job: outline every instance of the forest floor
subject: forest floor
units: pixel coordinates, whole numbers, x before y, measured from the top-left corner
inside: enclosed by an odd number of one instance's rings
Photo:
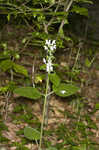
[[[53,94],[50,99],[49,114],[48,125],[45,130],[44,141],[44,147],[48,147],[52,146],[59,150],[99,150],[99,49],[93,46],[89,45],[85,45],[81,49],[77,61],[76,60],[78,52],[76,45],[69,49],[68,47],[64,50],[58,49],[55,54],[56,62],[59,66],[56,71],[65,83],[71,80],[77,84],[81,88],[76,95],[65,98],[61,98]],[[26,98],[20,97],[15,94],[8,96],[6,92],[5,94],[0,94],[0,147],[5,147],[5,150],[36,150],[37,146],[36,142],[27,140],[24,136],[24,129],[26,126],[30,126],[39,130],[40,132],[40,123],[42,120],[42,110],[43,108],[41,99],[35,101]],[[2,32],[2,42],[8,44],[8,50],[12,49],[20,53],[20,59],[15,61],[17,64],[21,64],[28,70],[30,77],[30,81],[25,80],[25,78],[19,75],[15,75],[14,80],[18,85],[28,86],[32,86],[32,76],[34,75],[35,78],[34,81],[37,86],[41,88],[43,83],[43,88],[45,85],[45,80],[36,80],[38,75],[44,74],[39,67],[43,64],[44,50],[40,49],[35,46],[27,46],[22,43],[22,39],[31,31],[27,31],[21,28],[16,28],[16,29],[9,25],[6,25]],[[10,79],[10,72],[0,72],[0,86],[6,86]],[[34,64],[34,74],[31,72]],[[71,69],[75,63],[75,69],[73,70]]]

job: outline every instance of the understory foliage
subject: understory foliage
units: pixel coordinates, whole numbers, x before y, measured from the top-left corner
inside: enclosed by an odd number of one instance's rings
[[[64,31],[64,28],[67,24],[69,27],[69,15],[78,14],[82,16],[88,17],[88,10],[84,6],[85,3],[92,5],[92,1],[88,0],[22,0],[0,0],[0,13],[1,17],[5,16],[8,24],[14,24],[15,26],[19,26],[23,25],[27,27],[30,31],[26,36],[22,37],[21,43],[24,48],[28,48],[30,46],[34,48],[39,48],[41,52],[39,57],[40,61],[37,75],[35,75],[35,70],[36,58],[35,54],[29,53],[28,58],[32,57],[34,63],[30,65],[32,72],[31,74],[25,66],[20,63],[23,55],[24,58],[24,51],[20,51],[17,49],[10,49],[6,41],[0,41],[0,72],[7,75],[7,82],[3,84],[0,84],[0,95],[3,95],[7,101],[5,119],[7,119],[7,111],[9,103],[9,98],[11,98],[12,94],[16,94],[20,97],[26,98],[30,100],[37,101],[42,100],[43,107],[42,122],[32,114],[32,109],[28,110],[26,105],[22,105],[14,107],[13,113],[18,113],[19,117],[14,116],[13,119],[17,125],[20,121],[25,122],[30,126],[27,126],[18,132],[16,133],[19,135],[23,135],[22,144],[16,143],[18,142],[12,144],[17,147],[16,150],[29,150],[24,146],[28,143],[36,143],[38,149],[41,150],[45,149],[48,150],[95,150],[99,145],[90,138],[93,134],[90,129],[97,130],[97,127],[93,121],[90,116],[95,113],[99,109],[99,105],[96,105],[96,109],[88,114],[87,110],[84,112],[86,102],[84,100],[80,95],[81,87],[86,81],[79,79],[80,83],[76,82],[80,73],[79,68],[77,68],[78,58],[80,54],[81,46],[77,46],[77,54],[75,59],[71,68],[63,65],[64,72],[61,72],[61,70],[57,60],[57,56],[55,59],[55,54],[57,54],[57,50],[65,50],[65,43],[74,43],[73,39]],[[58,110],[64,115],[65,121],[61,122],[57,127],[52,130],[47,129],[48,123],[49,100],[53,94],[63,99],[68,97],[74,99],[71,103],[72,111],[68,110],[64,112]],[[87,58],[85,62],[86,67],[88,67],[89,69],[95,58],[93,57],[91,61]],[[53,144],[52,138],[53,140],[54,135],[57,140],[57,142]],[[69,79],[65,80],[62,74],[65,74]],[[5,127],[1,130],[7,130],[7,126],[0,124],[0,125]],[[1,135],[0,143],[1,142],[6,139]],[[2,132],[0,129],[0,135]],[[70,123],[65,123],[66,121]],[[49,140],[51,136],[51,141]],[[20,114],[22,113],[20,118]]]
[[[88,11],[84,6],[83,8],[83,4],[90,3],[88,4],[93,4],[91,0],[58,0],[60,1],[52,0],[40,0],[42,1],[36,0],[26,0],[22,1],[8,0],[2,0],[0,3],[1,14],[6,15],[7,18],[9,22],[10,22],[15,19],[17,21],[22,23],[22,21],[29,27],[30,24],[32,24],[33,32],[30,33],[28,38],[27,36],[23,41],[24,43],[28,42],[28,43],[32,41],[33,44],[38,46],[38,44],[42,45],[42,41],[43,41],[47,38],[56,40],[57,38],[59,48],[60,47],[63,47],[63,40],[67,41],[72,40],[68,36],[64,34],[64,32],[63,27],[68,24],[69,24],[68,18],[70,14],[76,13],[77,14],[88,17]],[[54,35],[53,33],[54,31]]]

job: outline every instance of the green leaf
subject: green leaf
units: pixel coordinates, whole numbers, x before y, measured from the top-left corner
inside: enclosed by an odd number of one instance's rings
[[[49,73],[49,78],[52,83],[56,86],[58,86],[60,84],[60,80],[61,81],[59,76],[55,73],[51,73],[50,75]]]
[[[0,61],[5,59],[7,59],[5,60],[10,59],[10,57],[5,50],[3,53],[0,53]]]
[[[88,150],[86,148],[86,144],[82,144],[79,149],[80,150]]]
[[[80,2],[92,4],[94,3],[90,0],[74,0],[79,3]]]
[[[2,122],[0,122],[0,133],[3,129],[4,130],[8,131],[8,127]]]
[[[23,87],[19,88],[16,88],[13,92],[21,96],[32,99],[39,99],[41,97],[41,93],[35,88],[31,87]]]
[[[72,12],[74,12],[78,14],[83,15],[88,17],[88,9],[84,8],[85,7],[80,7],[76,5],[74,5],[71,11]]]
[[[27,77],[28,76],[28,72],[27,69],[24,68],[26,67],[13,63],[13,68],[16,73],[18,73],[22,74]]]
[[[49,0],[49,1],[51,5],[55,3],[55,0]]]
[[[40,70],[46,70],[46,65],[44,64],[40,66]]]
[[[87,123],[87,127],[89,128],[96,129],[97,131],[97,126],[95,122],[91,119],[89,115],[87,115],[85,116]]]
[[[79,147],[78,146],[74,146],[73,145],[72,150],[79,150]]]
[[[56,150],[58,149],[54,147],[50,147],[45,150]]]
[[[0,93],[6,93],[8,90],[9,89],[8,86],[4,86],[6,87],[0,87]]]
[[[68,42],[69,41],[73,42],[72,38],[67,36],[66,35],[64,39]]]
[[[17,148],[16,146],[16,150],[30,150],[30,149],[20,144]]]
[[[42,83],[42,81],[46,78],[45,74],[37,74],[35,77],[35,83],[37,84],[38,83]]]
[[[91,63],[87,57],[85,61],[85,66],[89,68],[90,66],[91,68]]]
[[[79,146],[74,146],[73,145],[72,150],[86,150],[86,144],[83,144]]]
[[[54,91],[56,95],[63,97],[71,96],[72,95],[76,93],[80,88],[77,87],[77,86],[70,84],[60,83],[59,86],[55,87],[57,86],[53,85],[53,91]]]
[[[98,110],[99,110],[99,104],[98,102],[95,106],[95,109]]]
[[[39,133],[36,129],[29,127],[25,127],[24,131],[24,135],[27,139],[32,140],[39,140],[40,138],[40,131]]]
[[[14,63],[14,62],[9,59],[5,60],[4,60],[0,63],[0,67],[4,72],[10,69],[14,69],[15,72],[18,73],[22,74],[27,77],[28,76],[28,72],[27,71],[24,67],[24,66],[19,65]]]
[[[12,68],[13,66],[13,62],[11,60],[7,59],[8,60],[4,60],[0,63],[0,67],[4,72]]]
[[[7,15],[8,23],[10,21],[11,15],[9,14]]]
[[[63,38],[64,38],[64,33],[63,29],[60,29],[59,32],[60,37]]]

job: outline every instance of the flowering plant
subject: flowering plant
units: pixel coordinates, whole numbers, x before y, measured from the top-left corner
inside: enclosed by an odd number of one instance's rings
[[[57,75],[53,69],[53,64],[52,62],[54,58],[53,54],[55,53],[56,47],[56,41],[54,40],[46,40],[45,43],[44,48],[46,52],[46,57],[44,58],[43,59],[44,64],[45,62],[47,75],[46,82],[46,89],[45,94],[42,94],[37,88],[33,87],[26,87],[16,88],[14,91],[14,93],[19,94],[21,96],[22,96],[33,99],[38,99],[44,96],[44,102],[43,111],[41,127],[41,132],[39,132],[33,128],[27,127],[24,129],[24,133],[25,137],[26,137],[30,140],[35,140],[38,146],[38,149],[41,150],[42,146],[42,144],[44,125],[48,126],[47,125],[48,117],[48,106],[50,98],[49,96],[53,93],[61,97],[66,97],[75,94],[79,89],[79,88],[72,84],[67,84],[61,81],[60,77]],[[50,81],[52,84],[52,91],[50,91]],[[38,144],[37,140],[40,140],[40,143]]]
[[[48,96],[50,92],[49,89],[50,89],[49,80],[49,76],[50,74],[53,70],[53,63],[52,62],[54,58],[53,53],[55,52],[56,46],[56,41],[55,40],[51,41],[52,40],[46,40],[44,47],[44,48],[46,51],[47,52],[46,59],[44,58],[43,57],[43,61],[46,65],[46,71],[48,74],[46,84],[46,90],[44,102],[43,115],[43,117],[41,127],[40,142],[39,149],[41,149],[42,143],[43,129],[44,124],[47,125],[48,121],[47,123],[48,119],[48,115],[47,117],[48,111],[48,104],[49,106],[48,100]]]

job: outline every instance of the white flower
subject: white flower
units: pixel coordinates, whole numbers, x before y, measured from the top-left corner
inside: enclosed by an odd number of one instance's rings
[[[64,94],[67,92],[65,90],[61,90],[61,93]]]
[[[43,61],[46,65],[46,60],[47,59],[43,58]]]
[[[51,44],[50,49],[52,52],[55,48],[56,50],[56,45],[52,45]]]
[[[46,70],[48,73],[53,71],[53,67],[52,64],[53,66],[52,61],[49,57],[47,64],[46,62]]]
[[[49,73],[53,71],[53,66],[51,58],[50,58],[46,61],[45,57],[44,59],[43,57],[43,61],[46,65],[46,71]]]
[[[49,73],[53,71],[53,66],[52,61],[54,57],[53,56],[53,52],[56,48],[56,40],[51,40],[53,41],[49,40],[46,40],[44,47],[44,48],[47,52],[47,56],[45,60],[45,58],[43,58],[43,61],[46,65],[46,71]]]
[[[44,49],[47,50],[48,50],[48,48],[45,44]]]
[[[51,45],[51,40],[46,40],[46,43],[45,44],[49,46]]]
[[[47,63],[46,67],[46,71],[49,73],[53,71],[53,66],[51,66],[51,65]]]
[[[44,50],[51,50],[52,51],[56,49],[56,40],[53,40],[51,43],[51,40],[46,40],[44,48],[46,49]]]

